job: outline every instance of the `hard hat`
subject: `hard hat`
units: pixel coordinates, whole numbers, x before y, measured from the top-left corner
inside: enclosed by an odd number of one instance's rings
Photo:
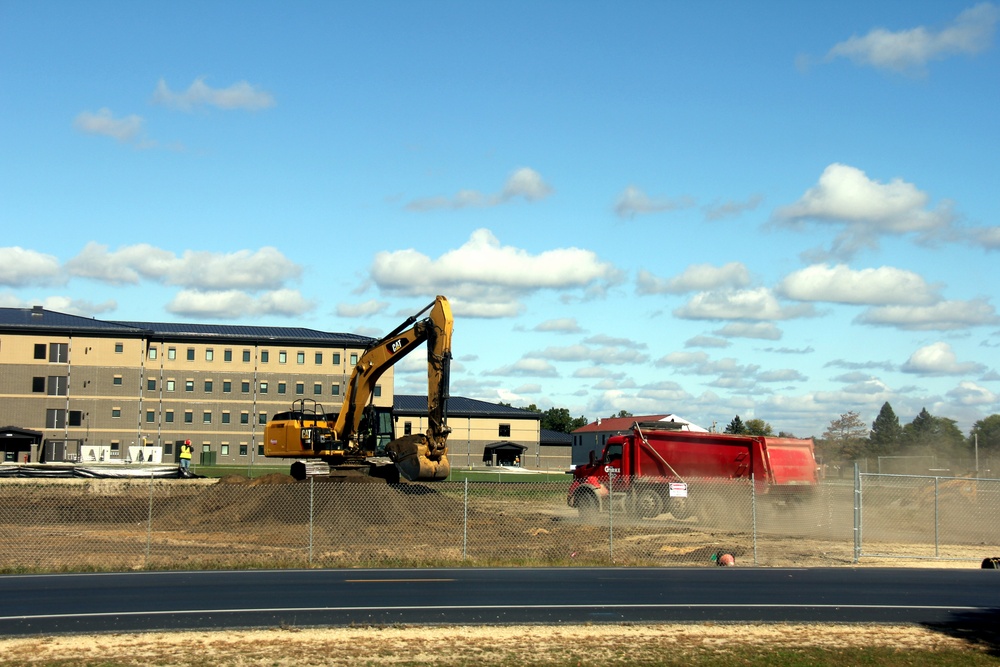
[[[735,559],[733,555],[726,553],[718,557],[718,565],[723,566],[735,566]]]
[[[191,441],[186,439],[184,444],[189,445],[191,444]]]

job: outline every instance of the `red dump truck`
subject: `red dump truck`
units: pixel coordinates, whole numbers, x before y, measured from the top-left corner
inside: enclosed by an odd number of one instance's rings
[[[726,512],[726,499],[740,493],[736,487],[753,478],[755,493],[765,495],[768,501],[791,503],[810,497],[820,480],[812,440],[684,431],[672,422],[633,423],[632,433],[610,437],[599,460],[592,451],[590,463],[575,467],[567,499],[569,506],[578,508],[582,517],[591,517],[613,505],[638,518],[651,518],[667,512],[681,520],[695,513],[701,519],[713,520]]]

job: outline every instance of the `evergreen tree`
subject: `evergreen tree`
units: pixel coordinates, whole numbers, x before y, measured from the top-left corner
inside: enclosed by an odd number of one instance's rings
[[[902,432],[902,427],[890,404],[886,401],[882,407],[872,426],[869,436],[869,450],[875,456],[892,454],[899,449]]]
[[[740,417],[736,415],[723,432],[727,434],[746,434],[746,427]]]
[[[970,447],[975,444],[981,454],[985,452],[995,456],[1000,453],[1000,414],[994,414],[986,418],[975,422],[970,432],[968,443]]]
[[[956,425],[955,420],[931,415],[924,407],[913,421],[902,428],[901,441],[910,454],[919,453],[932,454],[949,457],[967,453],[965,447],[967,442]]]

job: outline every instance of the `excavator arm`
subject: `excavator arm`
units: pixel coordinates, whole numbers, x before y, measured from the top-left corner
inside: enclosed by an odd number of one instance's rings
[[[358,361],[349,380],[342,406],[336,416],[324,413],[318,406],[310,410],[303,401],[299,408],[275,416],[265,428],[265,455],[284,457],[317,457],[331,465],[368,459],[376,454],[376,448],[366,432],[366,411],[380,377],[392,366],[423,343],[427,342],[428,376],[428,428],[425,433],[406,436],[392,441],[386,447],[386,452],[404,477],[412,481],[446,479],[450,471],[447,455],[447,439],[451,429],[447,425],[446,407],[449,389],[453,319],[449,303],[445,297],[439,295],[434,301],[367,348]]]

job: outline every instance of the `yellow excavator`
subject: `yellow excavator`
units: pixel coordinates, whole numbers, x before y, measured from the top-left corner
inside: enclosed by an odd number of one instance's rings
[[[291,474],[300,480],[310,476],[332,475],[334,471],[358,472],[398,482],[399,474],[411,481],[445,480],[451,471],[447,456],[447,439],[451,430],[447,425],[447,402],[449,390],[453,319],[449,303],[444,296],[437,296],[434,301],[367,348],[356,364],[347,387],[343,404],[338,413],[327,414],[319,403],[308,399],[294,401],[291,411],[276,414],[265,426],[264,454],[269,457],[292,458],[299,459],[291,465]],[[425,341],[427,345],[428,373],[428,428],[425,433],[408,435],[394,440],[394,420],[390,408],[378,408],[371,403],[379,377],[389,368]]]

